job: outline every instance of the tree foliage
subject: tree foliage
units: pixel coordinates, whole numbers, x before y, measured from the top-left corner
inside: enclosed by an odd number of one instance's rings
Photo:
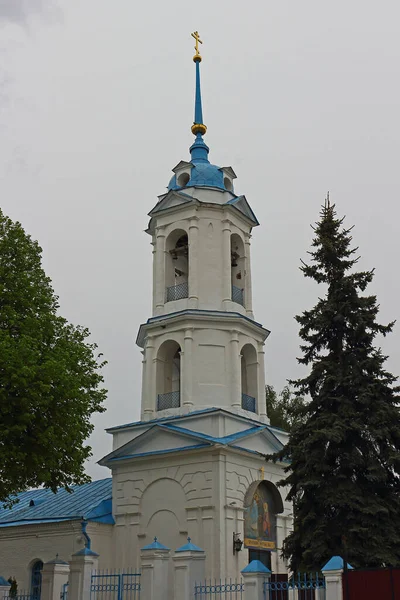
[[[300,410],[305,401],[303,397],[294,394],[287,384],[278,395],[273,386],[267,384],[266,389],[266,400],[267,414],[270,420],[270,425],[283,429],[288,432],[297,424],[300,424],[303,418]]]
[[[322,209],[320,221],[316,224],[310,263],[300,266],[304,276],[317,282],[326,292],[311,310],[307,310],[297,317],[303,342],[300,363],[309,367],[309,375],[293,383],[298,395],[309,395],[311,401],[301,409],[304,419],[303,425],[292,429],[287,446],[275,458],[290,459],[286,479],[280,483],[289,487],[288,498],[294,502],[294,529],[284,542],[283,555],[290,560],[291,569],[318,569],[333,555],[343,555],[354,566],[374,567],[386,565],[400,566],[400,466],[399,387],[395,385],[396,378],[384,368],[386,358],[375,344],[377,335],[386,335],[393,330],[393,322],[383,326],[376,321],[379,309],[376,296],[363,294],[373,278],[373,271],[355,271],[357,249],[352,248],[351,229],[345,229],[328,199]]]
[[[102,412],[106,392],[101,386],[104,381],[99,369],[104,365],[96,354],[96,345],[87,341],[89,330],[71,325],[58,314],[58,298],[54,294],[50,281],[41,267],[41,247],[25,232],[20,224],[13,222],[0,211],[0,502],[10,502],[13,494],[31,487],[43,486],[54,490],[87,481],[83,464],[91,454],[91,448],[84,443],[94,427],[89,420],[93,412]]]

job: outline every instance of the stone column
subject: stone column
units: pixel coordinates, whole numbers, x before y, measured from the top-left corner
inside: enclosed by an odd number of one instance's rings
[[[222,254],[223,258],[222,263],[223,267],[222,278],[222,304],[223,310],[229,311],[231,309],[232,297],[231,263],[231,222],[227,219],[223,219],[222,224],[223,250]]]
[[[270,580],[271,571],[258,560],[253,560],[242,572],[244,583],[244,600],[264,600],[264,598],[269,596],[264,596],[264,583]]]
[[[251,318],[254,318],[253,312],[252,301],[252,286],[251,273],[250,250],[250,241],[251,235],[246,233],[245,238],[245,297],[245,301],[246,315]]]
[[[189,262],[188,260],[189,268],[188,278],[189,292],[189,308],[196,309],[198,308],[199,298],[199,291],[198,287],[199,283],[199,260],[198,256],[199,248],[199,226],[198,224],[199,218],[194,216],[190,221],[189,226]]]
[[[241,360],[239,350],[239,345],[238,332],[233,330],[231,333],[231,341],[230,339],[231,348],[230,369],[227,376],[231,379],[231,403],[232,407],[239,408],[241,407]]]
[[[205,580],[205,552],[200,548],[191,543],[191,539],[188,537],[188,543],[175,551],[173,558],[174,568],[174,600],[190,600],[194,598],[195,584],[202,584]]]
[[[42,573],[41,596],[41,600],[60,600],[60,595],[63,585],[68,582],[68,580],[70,569],[69,563],[61,560],[57,557],[43,565]]]
[[[258,349],[258,409],[259,415],[263,417],[263,421],[267,419],[266,407],[265,384],[265,357],[264,346],[260,342]]]
[[[162,314],[164,308],[165,294],[165,234],[164,227],[161,226],[156,229],[155,267],[154,271],[155,275],[153,283],[153,291],[155,308],[153,313],[156,315]]]
[[[342,581],[344,566],[344,562],[341,556],[333,556],[322,569],[322,572],[325,579],[326,589],[326,600],[343,600],[343,585]],[[354,568],[348,564],[348,569],[350,570]]]
[[[154,343],[153,338],[149,336],[146,341],[145,346],[143,362],[142,394],[142,419],[147,420],[152,418],[155,410],[156,410],[156,391],[155,386],[157,373],[156,372],[156,363],[154,363]]]
[[[98,554],[94,552],[86,547],[73,555],[70,562],[69,588],[68,595],[68,600],[90,600],[91,576],[93,571],[97,569],[98,565]]]
[[[141,549],[141,596],[147,600],[167,600],[169,587],[168,574],[168,566],[170,555],[170,549],[166,547],[155,538],[153,543]]]
[[[182,392],[181,403],[190,410],[193,406],[193,351],[193,328],[187,328],[184,333],[183,363],[181,376],[182,380]]]

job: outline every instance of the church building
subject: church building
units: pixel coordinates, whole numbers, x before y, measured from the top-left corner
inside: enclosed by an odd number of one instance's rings
[[[245,196],[235,193],[236,174],[231,166],[219,167],[209,161],[209,148],[204,140],[207,129],[203,121],[200,76],[199,36],[195,31],[195,118],[191,128],[194,138],[189,157],[177,163],[167,189],[150,212],[148,228],[153,254],[153,302],[151,317],[139,327],[137,342],[143,354],[141,420],[108,429],[113,439],[112,451],[98,462],[110,470],[112,478],[78,487],[60,503],[51,492],[39,490],[22,494],[20,504],[0,512],[0,575],[20,579],[22,588],[29,588],[37,565],[58,556],[65,561],[86,542],[80,528],[82,519],[92,539],[92,549],[99,553],[100,568],[126,568],[139,566],[140,550],[155,538],[173,551],[184,545],[188,537],[206,552],[206,577],[237,577],[250,560],[258,559],[275,572],[287,571],[279,553],[283,539],[288,535],[292,521],[292,506],[285,499],[285,491],[275,485],[283,476],[282,463],[266,462],[265,456],[282,448],[288,438],[285,432],[269,425],[265,396],[264,345],[270,332],[255,320],[252,306],[251,233],[259,223]],[[29,533],[29,549],[22,543]]]

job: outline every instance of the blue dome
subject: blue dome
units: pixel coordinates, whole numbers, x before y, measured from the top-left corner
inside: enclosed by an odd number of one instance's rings
[[[199,187],[214,187],[223,190],[227,189],[224,184],[224,174],[220,167],[211,164],[209,162],[193,164],[191,171],[191,176],[189,182],[183,187],[190,187],[194,186]],[[175,174],[170,181],[168,187],[169,190],[174,189],[181,189],[176,180]]]

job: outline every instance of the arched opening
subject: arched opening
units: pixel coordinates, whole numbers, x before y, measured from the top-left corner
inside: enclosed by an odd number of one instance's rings
[[[249,549],[249,563],[253,560],[259,560],[266,566],[271,569],[271,551],[277,550],[277,528],[276,515],[283,512],[283,505],[282,498],[278,490],[274,484],[268,481],[256,481],[251,484],[245,496],[244,505],[244,545]]]
[[[180,405],[180,391],[181,369],[181,349],[179,344],[172,340],[168,340],[160,346],[157,356],[156,381],[157,395],[157,410],[164,410],[172,408],[178,408]]]
[[[186,232],[182,230],[176,230],[168,236],[166,243],[166,254],[165,275],[166,285],[165,302],[177,300],[188,297],[189,255],[189,249],[188,236]]]
[[[183,187],[185,187],[188,183],[190,179],[190,175],[187,173],[184,173],[180,174],[177,180],[178,186]]]
[[[236,234],[231,234],[231,272],[232,294],[232,301],[244,306],[245,271],[244,244],[240,236]]]
[[[227,191],[232,191],[233,187],[232,182],[228,177],[225,177],[224,180],[224,186]]]
[[[257,413],[257,401],[258,379],[258,362],[256,349],[251,344],[247,344],[242,348],[241,355],[241,381],[242,403],[242,409]]]
[[[43,561],[37,560],[32,564],[31,571],[31,597],[35,600],[39,600],[41,595],[42,572],[43,566]]]

